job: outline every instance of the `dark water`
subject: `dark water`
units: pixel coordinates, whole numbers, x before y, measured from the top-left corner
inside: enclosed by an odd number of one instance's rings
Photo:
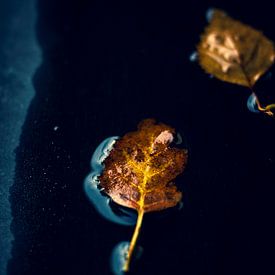
[[[249,112],[245,104],[249,94],[246,89],[209,78],[196,63],[189,62],[189,56],[193,51],[206,22],[205,13],[208,8],[213,6],[224,9],[231,15],[261,30],[275,42],[274,15],[273,8],[263,1],[252,4],[237,2],[203,1],[154,3],[147,1],[69,1],[39,0],[37,6],[38,19],[36,33],[43,56],[42,62],[33,79],[35,94],[28,111],[22,131],[20,143],[16,151],[16,166],[14,182],[10,192],[13,219],[12,228],[14,239],[11,259],[8,265],[8,275],[65,274],[110,274],[109,259],[114,246],[131,238],[133,228],[115,224],[101,217],[86,197],[83,187],[83,181],[90,171],[90,159],[95,149],[105,138],[118,135],[134,130],[140,120],[151,117],[175,127],[187,141],[190,156],[188,166],[184,174],[177,179],[178,186],[184,192],[184,206],[182,210],[172,209],[158,213],[146,215],[139,241],[144,250],[140,260],[133,264],[132,274],[187,274],[185,275],[274,274],[274,238],[275,154],[275,120],[264,115]],[[266,103],[275,102],[275,76],[261,79],[256,88],[261,100]]]

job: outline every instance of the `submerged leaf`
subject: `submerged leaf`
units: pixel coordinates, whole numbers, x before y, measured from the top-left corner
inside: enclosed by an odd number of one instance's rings
[[[253,86],[257,81],[270,67],[274,63],[275,57],[274,44],[260,32],[230,17],[222,11],[217,9],[213,9],[208,14],[208,18],[210,22],[201,38],[201,40],[197,47],[198,53],[198,59],[201,66],[206,72],[219,79],[228,82],[248,87],[252,93],[248,100],[247,105],[250,111],[257,112],[263,112],[271,116],[275,115],[272,110],[275,109],[275,105],[271,104],[267,106],[262,106],[254,90]]]
[[[199,62],[205,71],[224,81],[230,82],[249,87],[253,86],[260,76],[266,72],[273,63],[275,56],[273,43],[260,32],[242,23],[231,18],[222,11],[220,10],[213,10],[212,17],[210,20],[210,24],[206,27],[205,32],[201,37],[201,41],[198,46]]]
[[[175,132],[173,128],[164,124],[156,124],[153,119],[148,119],[141,122],[138,127],[138,131],[128,133],[116,142],[113,149],[105,161],[105,168],[100,178],[100,184],[108,195],[118,204],[127,207],[137,210],[138,214],[138,218],[134,234],[129,249],[127,260],[124,269],[126,272],[129,268],[130,260],[138,236],[144,212],[157,211],[174,206],[181,200],[182,194],[172,182],[184,169],[187,162],[187,151],[182,149],[174,148],[169,146],[173,140]]]

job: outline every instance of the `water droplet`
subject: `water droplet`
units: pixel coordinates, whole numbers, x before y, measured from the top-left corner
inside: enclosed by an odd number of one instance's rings
[[[184,204],[183,201],[180,201],[178,205],[178,210],[182,210],[184,208]]]
[[[115,246],[112,252],[110,262],[112,272],[116,275],[121,275],[125,274],[123,268],[126,262],[128,252],[130,243],[125,241],[121,242]],[[135,249],[134,256],[134,260],[136,260],[140,258],[142,254],[143,250],[144,249],[140,246],[139,246]]]
[[[177,133],[176,136],[175,144],[177,145],[181,144],[183,140],[181,134],[179,133]]]
[[[250,111],[254,113],[258,113],[260,112],[258,108],[257,102],[257,98],[255,94],[253,92],[249,97],[247,101],[247,106]]]
[[[206,19],[209,24],[212,19],[214,14],[215,9],[213,8],[209,8],[206,12]]]
[[[93,154],[91,161],[91,165],[92,169],[100,174],[101,174],[104,168],[103,163],[106,158],[107,158],[115,143],[118,138],[119,140],[119,137],[118,136],[114,136],[106,139],[102,142],[98,146]]]
[[[270,80],[272,77],[272,72],[267,72],[264,77],[264,80]]]
[[[91,166],[92,170],[90,174],[86,178],[84,182],[84,190],[87,196],[94,206],[100,215],[113,222],[124,225],[135,225],[137,216],[136,213],[130,211],[119,209],[120,211],[114,212],[111,204],[111,200],[109,196],[103,194],[100,186],[99,177],[102,172],[104,168],[103,161],[107,158],[115,143],[118,138],[117,136],[105,139],[96,149],[92,157],[91,162]]]
[[[124,274],[123,268],[125,264],[129,247],[130,243],[128,242],[122,242],[117,245],[114,248],[111,255],[111,266],[112,272],[116,275],[120,275]]]
[[[198,59],[198,54],[196,51],[194,52],[190,55],[189,60],[192,62],[196,62]]]

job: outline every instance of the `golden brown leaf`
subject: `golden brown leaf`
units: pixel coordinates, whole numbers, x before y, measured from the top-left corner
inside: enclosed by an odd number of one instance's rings
[[[174,206],[181,200],[182,194],[172,182],[184,169],[187,161],[187,151],[182,149],[173,148],[168,145],[173,141],[174,129],[164,124],[156,124],[153,119],[148,119],[141,122],[138,127],[138,131],[128,133],[116,142],[110,154],[104,162],[105,168],[100,178],[100,184],[108,195],[118,204],[127,207],[137,210],[138,214],[138,218],[134,234],[129,249],[127,262],[124,269],[128,271],[131,256],[138,236],[144,212],[157,211]]]
[[[238,84],[249,87],[253,86],[260,76],[266,72],[273,63],[275,56],[273,43],[260,32],[242,23],[231,18],[222,11],[220,10],[213,10],[213,15],[209,25],[206,27],[205,32],[201,37],[201,41],[198,46],[199,60],[200,64],[207,72],[224,81]]]
[[[215,9],[211,13],[211,17],[209,25],[205,29],[205,33],[201,36],[201,40],[197,47],[199,62],[202,68],[207,72],[221,80],[228,82],[237,84],[248,87],[252,90],[252,96],[249,102],[254,102],[256,106],[249,106],[250,110],[256,107],[255,112],[261,111],[273,116],[271,109],[274,109],[274,104],[264,107],[260,103],[253,89],[255,83],[270,67],[274,63],[275,55],[273,43],[260,32],[238,21],[233,19],[221,10]]]

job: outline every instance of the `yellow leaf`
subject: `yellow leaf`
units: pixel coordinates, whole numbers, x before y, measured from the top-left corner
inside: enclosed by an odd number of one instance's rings
[[[252,87],[262,74],[266,72],[273,63],[275,56],[273,43],[260,32],[240,22],[233,19],[220,10],[213,10],[212,17],[210,23],[206,28],[204,33],[198,46],[199,62],[203,69],[207,72],[224,81],[233,83],[249,87]]]
[[[117,204],[135,209],[138,213],[138,217],[135,230],[130,244],[128,253],[124,268],[124,271],[128,271],[132,254],[138,237],[141,226],[144,213],[154,211],[159,211],[176,205],[181,200],[182,194],[172,182],[185,168],[187,161],[187,151],[169,146],[174,138],[175,130],[169,126],[161,123],[157,125],[153,119],[146,119],[139,124],[138,131],[128,133],[116,142],[110,154],[104,162],[105,168],[100,178],[100,184],[104,190]]]
[[[210,24],[205,28],[205,32],[201,35],[201,40],[197,47],[199,63],[204,70],[208,73],[223,81],[224,81],[248,87],[252,93],[248,100],[247,105],[249,110],[255,112],[263,112],[273,117],[272,109],[275,109],[275,105],[271,104],[267,106],[262,106],[253,88],[254,85],[257,81],[270,67],[274,63],[275,57],[274,45],[272,41],[265,37],[261,32],[256,30],[251,27],[231,18],[227,14],[222,11],[214,8],[211,12]]]

